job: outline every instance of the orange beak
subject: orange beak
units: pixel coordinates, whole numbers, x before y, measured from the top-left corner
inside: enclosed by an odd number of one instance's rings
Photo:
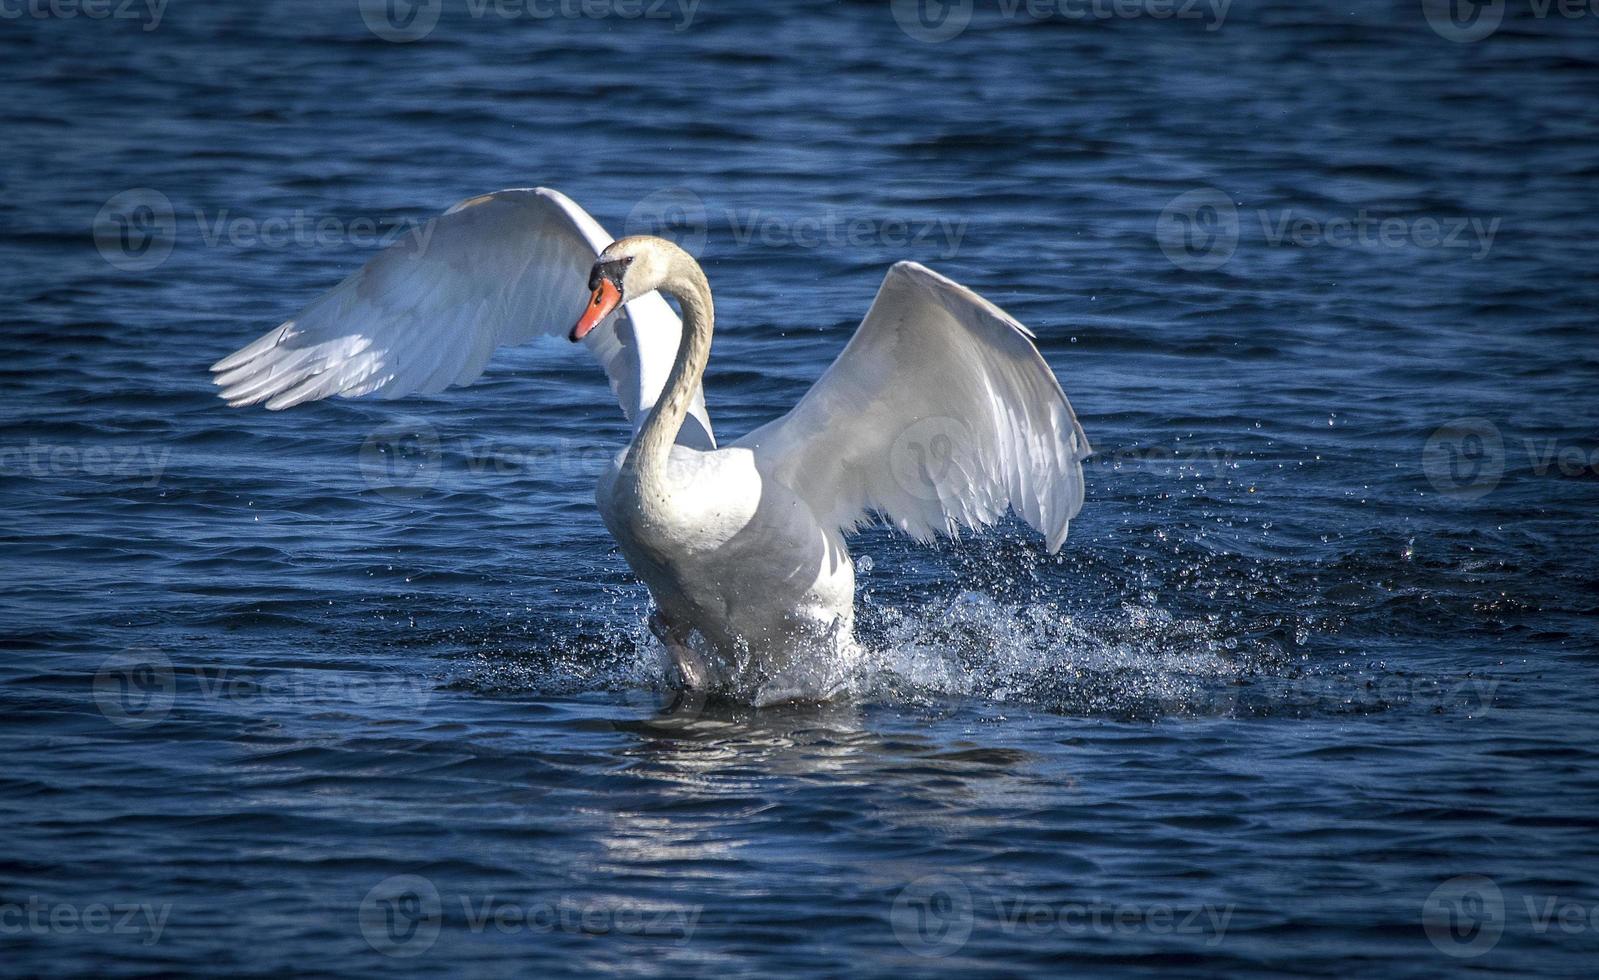
[[[590,302],[570,332],[570,340],[574,342],[580,341],[620,304],[621,295],[616,285],[606,278],[601,277],[598,286],[594,289]]]

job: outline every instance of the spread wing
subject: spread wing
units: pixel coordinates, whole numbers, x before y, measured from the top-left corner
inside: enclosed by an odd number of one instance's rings
[[[1051,553],[1060,547],[1085,498],[1081,461],[1092,451],[1069,403],[1026,328],[977,294],[918,264],[903,261],[891,268],[870,310],[844,351],[791,411],[736,443],[753,451],[762,474],[795,490],[823,522],[847,532],[876,512],[918,540],[987,525],[1011,509],[1044,535]]]
[[[612,239],[592,217],[557,191],[539,188],[505,190],[464,201],[399,241],[281,325],[211,367],[222,395],[233,407],[261,403],[274,410],[335,395],[350,397],[376,393],[386,398],[438,391],[478,379],[496,349],[544,335],[565,336],[586,304],[588,274],[596,256]],[[583,340],[601,365],[626,415],[637,423],[658,398],[680,341],[681,321],[657,292],[633,300]],[[698,392],[679,441],[703,449],[715,445],[702,394]]]

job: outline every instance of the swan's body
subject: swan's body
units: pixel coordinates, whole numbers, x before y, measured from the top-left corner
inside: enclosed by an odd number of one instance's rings
[[[713,685],[730,680],[740,690],[761,691],[768,699],[813,688],[819,677],[787,677],[790,662],[802,652],[827,656],[802,658],[805,664],[825,663],[852,650],[854,567],[837,532],[823,528],[793,491],[763,479],[750,448],[736,446],[708,451],[672,446],[664,471],[666,485],[673,489],[669,507],[650,507],[651,491],[631,473],[620,455],[603,477],[596,495],[601,515],[631,566],[650,589],[665,623],[689,625],[704,638],[700,645],[687,636],[662,638],[689,649],[674,652],[680,668]],[[693,656],[698,646],[706,648],[708,657]]]
[[[435,391],[476,379],[495,347],[566,329],[599,357],[636,432],[602,477],[595,497],[604,521],[659,606],[652,623],[690,686],[732,685],[761,699],[825,693],[827,678],[789,672],[806,653],[853,654],[854,573],[844,535],[876,512],[918,539],[990,524],[1012,508],[1058,550],[1083,499],[1081,461],[1090,450],[1075,415],[1025,328],[976,294],[914,263],[896,264],[851,343],[792,411],[725,447],[717,448],[699,385],[711,345],[714,316],[709,287],[695,260],[667,241],[644,237],[613,242],[585,212],[554,191],[507,190],[465,202],[429,224],[426,237],[395,245],[287,323],[213,366],[229,404],[280,408],[330,395]],[[678,299],[684,318],[675,317],[656,289]]]

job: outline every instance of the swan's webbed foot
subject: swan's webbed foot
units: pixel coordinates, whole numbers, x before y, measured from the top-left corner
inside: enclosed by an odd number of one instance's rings
[[[676,676],[676,686],[685,691],[707,691],[714,687],[714,675],[701,655],[686,646],[669,645],[668,650],[673,659]]]
[[[703,657],[689,646],[691,627],[671,621],[658,607],[649,616],[649,626],[653,635],[662,642],[671,658],[675,669],[673,678],[674,686],[686,691],[704,691],[715,685],[715,675]]]
[[[664,612],[657,607],[651,611],[648,620],[648,625],[652,634],[664,644],[671,645],[676,644],[685,645],[690,631],[685,625],[670,620]]]

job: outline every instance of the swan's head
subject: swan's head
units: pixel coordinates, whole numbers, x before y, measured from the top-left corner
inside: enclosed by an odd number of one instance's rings
[[[590,300],[570,334],[571,341],[579,341],[621,305],[655,290],[667,279],[676,246],[665,240],[648,236],[635,236],[615,241],[601,252],[591,270],[588,286],[591,292]]]

